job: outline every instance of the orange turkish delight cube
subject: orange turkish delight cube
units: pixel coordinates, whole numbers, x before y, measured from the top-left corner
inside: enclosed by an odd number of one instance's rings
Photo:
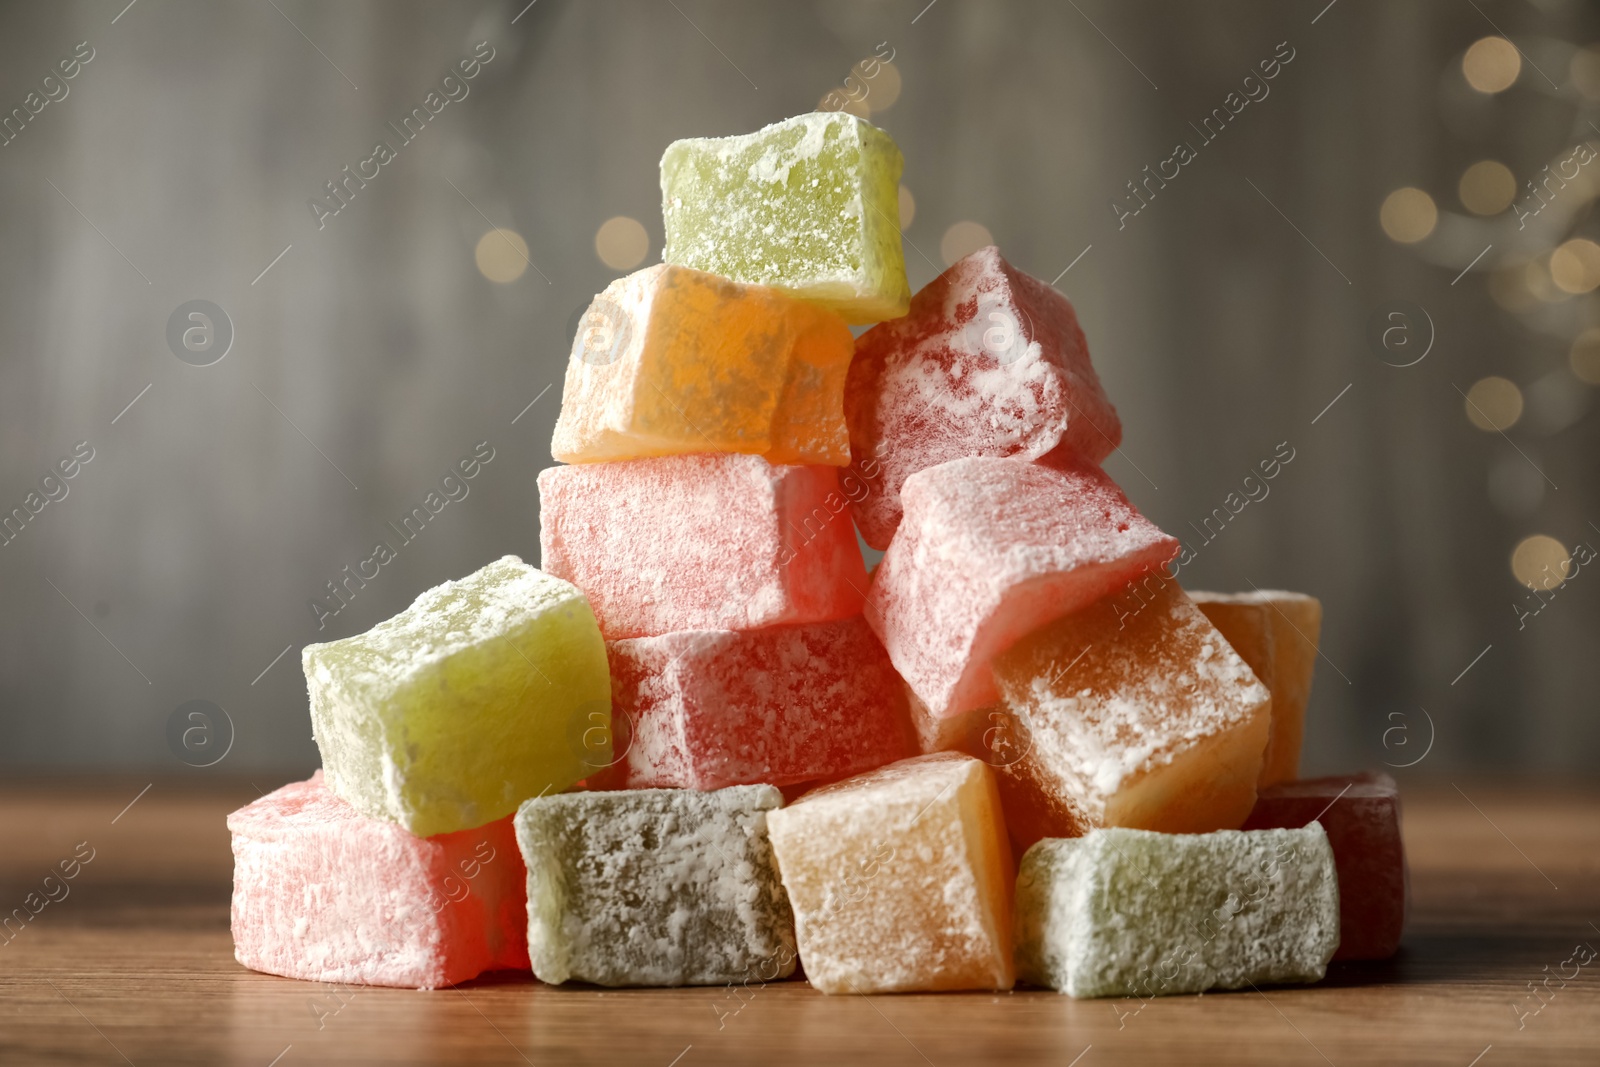
[[[1015,876],[992,774],[981,762],[955,752],[913,757],[812,791],[768,816],[769,833],[794,914],[801,962],[812,985],[826,994],[1011,988],[1014,978],[1011,941],[1011,902]]]
[[[1269,726],[1269,694],[1249,667],[1174,581],[1165,581],[1139,609],[1131,612],[1116,594],[1035,631],[997,659],[993,672],[1007,711],[1015,718],[1013,740],[996,762],[1009,827],[1019,850],[1044,837],[1076,837],[1095,827],[1116,826],[1176,833],[1238,828],[1252,809]]]
[[[1271,727],[1259,785],[1266,786],[1297,779],[1307,707],[1318,650],[1322,611],[1320,600],[1309,595],[1277,590],[1257,590],[1247,593],[1227,594],[1193,591],[1190,596],[1268,688],[1272,696]]]
[[[566,371],[561,410],[552,440],[552,455],[561,462],[589,463],[688,453],[733,452],[764,455],[773,463],[847,465],[850,447],[843,414],[843,390],[853,347],[853,336],[840,316],[774,289],[749,285],[685,267],[660,264],[618,279],[596,297],[580,321]]]

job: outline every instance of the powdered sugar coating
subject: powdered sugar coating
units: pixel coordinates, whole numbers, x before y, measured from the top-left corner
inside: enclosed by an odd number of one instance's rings
[[[1012,267],[992,245],[958,261],[912,298],[909,315],[877,326],[859,337],[846,386],[845,409],[851,439],[852,467],[868,481],[873,492],[852,504],[864,540],[874,548],[885,549],[901,519],[901,485],[914,472],[957,458],[972,456],[1017,457],[1034,460],[1054,452],[1059,459],[1099,463],[1121,440],[1121,424],[1093,369],[1084,337],[1070,302],[1054,289]]]
[[[773,844],[795,914],[798,943],[808,980],[826,994],[1009,988],[1013,980],[1010,945],[1011,863],[992,778],[984,764],[964,756],[944,753],[904,760],[808,793],[768,818]]]
[[[1339,889],[1328,839],[1318,823],[1304,828],[1180,835],[1125,829],[1100,829],[1079,840],[1042,840],[1023,856],[1017,883],[1017,964],[1022,979],[1078,997],[1151,996],[1320,980],[1339,940]]]
[[[840,313],[850,322],[875,322],[904,314],[909,300],[898,221],[898,184],[903,162],[899,149],[884,131],[843,112],[815,112],[784,120],[751,134],[674,141],[660,160],[666,244],[663,259],[746,282],[788,290]]]
[[[232,813],[227,819],[235,857],[232,922],[236,959],[253,970],[314,981],[424,988],[453,985],[494,969],[527,969],[524,870],[509,817],[476,829],[425,838],[413,836],[391,822],[365,817],[326,788],[320,770],[309,781],[292,783]]]
[[[771,786],[743,786],[711,792],[656,790],[570,794],[529,800],[516,815],[516,833],[528,870],[529,947],[535,976],[551,984],[577,979],[607,986],[674,986],[766,981],[792,973],[795,965],[792,915],[780,883],[767,833],[768,814],[782,805],[781,793]]]
[[[1058,468],[1015,459],[975,457],[951,461],[914,473],[904,485],[905,519],[875,573],[865,613],[907,683],[935,717],[954,715],[994,700],[995,693],[988,666],[994,655],[1050,619],[1076,611],[1175,556],[1179,544],[1141,516],[1110,479],[1093,466]]]
[[[314,730],[331,790],[369,816],[389,819],[422,836],[472,827],[510,814],[523,799],[543,791],[566,789],[591,769],[569,735],[584,728],[594,713],[609,721],[610,688],[603,643],[587,598],[574,586],[507,556],[462,579],[446,582],[423,593],[404,611],[363,634],[304,648],[302,655]]]
[[[549,468],[539,475],[541,561],[548,572],[571,581],[588,593],[606,639],[615,640],[693,629],[750,629],[773,624],[828,621],[859,614],[867,583],[864,565],[839,492],[836,467],[772,465],[756,455],[705,454]]]
[[[871,629],[859,616],[841,621],[762,628],[754,631],[698,630],[609,643],[615,719],[630,723],[634,734],[625,758],[588,784],[602,788],[679,787],[706,790],[757,782],[785,785],[847,776],[912,755],[904,687]]]
[[[1269,695],[1245,663],[1174,582],[1166,582],[1152,601],[1131,614],[1115,595],[1034,632],[995,660],[994,674],[1008,710],[1025,724],[1030,744],[1025,757],[999,770],[1009,826],[1020,848],[1043,837],[1072,836],[1106,825],[1176,832],[1201,832],[1239,826],[1251,808],[1267,735]]]

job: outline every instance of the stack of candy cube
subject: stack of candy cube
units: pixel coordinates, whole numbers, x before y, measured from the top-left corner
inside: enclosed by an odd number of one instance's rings
[[[1300,593],[1186,593],[1169,575],[1180,544],[1140,514],[1100,467],[1123,436],[1068,299],[985,247],[910,295],[896,222],[901,153],[887,134],[845,113],[810,113],[744,136],[674,142],[660,164],[667,240],[663,263],[616,280],[593,300],[575,335],[551,452],[562,464],[539,473],[541,570],[511,555],[436,588],[369,632],[303,649],[320,772],[235,811],[233,931],[238,961],[256,970],[305,979],[434,989],[498,969],[529,970],[543,982],[662,987],[805,977],[823,993],[1009,989],[1018,979],[1078,996],[1143,996],[1321,979],[1331,958],[1385,958],[1398,947],[1407,892],[1396,789],[1385,775],[1296,781],[1322,608]],[[869,577],[856,534],[883,557]]]

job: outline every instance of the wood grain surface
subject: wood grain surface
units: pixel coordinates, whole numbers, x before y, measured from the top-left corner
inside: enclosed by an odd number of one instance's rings
[[[446,991],[349,990],[252,973],[234,962],[228,928],[231,857],[223,816],[261,791],[253,783],[193,784],[104,781],[8,784],[0,790],[0,915],[20,906],[62,860],[94,852],[66,887],[0,949],[0,1064],[228,1064],[287,1067],[309,1064],[632,1064],[685,1067],[709,1064],[1154,1064],[1469,1064],[1600,1064],[1600,959],[1566,980],[1554,978],[1580,942],[1600,948],[1600,794],[1467,784],[1406,791],[1405,830],[1412,871],[1413,909],[1401,955],[1383,964],[1336,965],[1321,985],[1133,1001],[1077,1001],[1051,992],[827,997],[796,981],[751,988],[614,991],[545,986],[524,975],[497,975]]]

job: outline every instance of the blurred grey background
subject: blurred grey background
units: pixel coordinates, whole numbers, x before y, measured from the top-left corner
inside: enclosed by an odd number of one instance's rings
[[[1561,561],[1600,545],[1600,417],[1594,413],[1600,248],[1583,241],[1600,183],[1570,157],[1600,127],[1600,13],[1581,2],[1002,3],[973,0],[361,3],[97,1],[0,6],[0,308],[0,514],[25,509],[0,547],[0,762],[6,774],[115,770],[181,775],[301,773],[315,765],[298,649],[370,627],[431,585],[506,553],[538,557],[535,474],[546,465],[574,315],[612,278],[661,255],[657,159],[672,138],[750,131],[846,92],[904,148],[906,262],[914,289],[989,234],[1011,260],[1072,298],[1126,435],[1107,467],[1141,509],[1197,552],[1180,577],[1191,588],[1295,587],[1322,597],[1327,614],[1304,763],[1311,772],[1416,763],[1404,776],[1592,776],[1600,748],[1600,576]],[[494,459],[333,618],[310,608],[455,466],[486,440]],[[225,708],[236,734],[211,771],[186,768],[167,741],[173,710],[195,699]],[[227,355],[175,356],[168,319],[193,299],[221,307],[234,332]],[[1198,151],[1134,216],[1129,188],[1183,139]],[[1281,446],[1294,450],[1266,497],[1204,525]],[[338,214],[327,188],[384,140],[399,147],[367,183],[349,182]],[[406,144],[392,129],[433,91],[452,94]],[[1538,217],[1519,219],[1546,164],[1575,178],[1543,183]],[[441,84],[460,61],[484,58],[472,79]],[[1258,64],[1290,55],[1264,83]]]

